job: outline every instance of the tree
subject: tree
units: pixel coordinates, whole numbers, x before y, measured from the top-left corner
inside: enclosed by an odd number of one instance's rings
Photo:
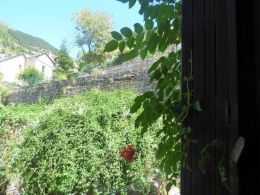
[[[112,17],[106,13],[100,12],[95,12],[87,8],[75,13],[74,20],[75,20],[77,33],[75,42],[78,47],[82,49],[82,60],[87,66],[91,64],[98,65],[103,64],[107,58],[107,54],[104,54],[103,51],[105,43],[110,39],[110,33],[113,26],[111,21]]]
[[[20,79],[26,82],[30,85],[38,83],[44,80],[44,76],[43,73],[32,67],[30,67],[26,69],[19,75],[19,79]]]
[[[82,49],[83,53],[87,53],[85,51],[85,46],[87,46],[88,52],[91,52],[97,48],[99,48],[107,42],[110,38],[109,32],[112,30],[111,16],[105,13],[101,12],[94,12],[87,8],[84,9],[76,13],[74,19],[76,23],[77,36],[76,37],[76,44]]]
[[[71,57],[69,56],[68,51],[66,45],[66,41],[63,41],[62,45],[61,46],[60,50],[58,54],[57,61],[58,65],[55,69],[55,77],[59,80],[65,80],[72,77],[76,76],[76,74],[73,69],[74,69],[74,63]]]
[[[139,13],[144,17],[144,25],[136,23],[133,30],[127,27],[122,28],[119,32],[111,32],[113,39],[106,44],[105,51],[110,52],[119,49],[122,53],[126,48],[130,48],[127,56],[129,61],[139,55],[142,59],[146,58],[148,54],[153,55],[157,51],[164,52],[164,55],[153,64],[149,70],[151,77],[150,82],[156,84],[155,90],[147,92],[137,97],[134,104],[131,109],[131,112],[134,113],[141,110],[139,117],[135,120],[136,127],[141,127],[144,135],[154,123],[159,120],[163,120],[163,127],[157,130],[157,134],[161,139],[157,151],[157,158],[160,162],[161,168],[167,176],[168,181],[167,190],[169,191],[172,185],[175,184],[179,177],[181,167],[186,167],[185,159],[187,155],[188,147],[191,141],[189,136],[190,128],[182,125],[191,107],[194,107],[197,111],[201,110],[198,102],[194,103],[190,102],[191,97],[188,82],[192,77],[182,79],[186,82],[188,92],[185,94],[181,94],[180,85],[181,87],[181,49],[176,49],[166,52],[167,48],[171,46],[180,47],[181,41],[180,35],[181,25],[181,1],[177,0],[117,0],[123,3],[128,3],[130,9],[138,2],[140,5]],[[183,104],[182,97],[188,101]],[[181,148],[181,137],[182,139],[182,151]]]

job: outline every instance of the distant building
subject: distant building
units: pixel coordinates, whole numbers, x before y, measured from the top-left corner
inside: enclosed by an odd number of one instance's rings
[[[23,54],[18,55],[1,59],[0,60],[0,71],[3,75],[3,80],[7,82],[14,83],[20,82],[19,81],[19,74],[29,67],[33,67],[44,74],[44,79],[47,80],[52,80],[53,78],[53,72],[56,64],[53,58],[51,57],[46,53],[42,53],[34,56],[30,56]]]

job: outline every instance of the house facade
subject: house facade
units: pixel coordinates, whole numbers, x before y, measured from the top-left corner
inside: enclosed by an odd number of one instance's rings
[[[0,72],[3,76],[3,80],[10,83],[18,83],[19,81],[19,74],[23,72],[26,68],[33,67],[44,74],[44,80],[52,80],[53,76],[53,72],[56,64],[54,60],[47,53],[43,53],[38,55],[33,56],[29,56],[22,54],[6,58],[0,60]]]

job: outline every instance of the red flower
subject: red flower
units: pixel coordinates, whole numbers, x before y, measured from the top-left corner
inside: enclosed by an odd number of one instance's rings
[[[129,163],[133,162],[135,158],[136,154],[137,151],[133,145],[127,145],[126,147],[121,150],[121,152],[120,156],[122,157]]]

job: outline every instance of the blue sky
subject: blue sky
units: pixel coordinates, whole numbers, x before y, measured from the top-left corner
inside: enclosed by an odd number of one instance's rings
[[[74,45],[72,42],[75,32],[74,23],[72,19],[74,13],[86,7],[88,7],[93,10],[106,12],[113,16],[113,20],[116,31],[122,27],[127,26],[131,27],[136,22],[142,22],[142,17],[138,13],[138,7],[135,7],[130,10],[128,9],[128,5],[115,0],[0,0],[0,21],[3,21],[9,24],[13,28],[38,37],[42,38],[50,43],[58,49],[63,39],[68,39],[68,47],[73,51]]]

